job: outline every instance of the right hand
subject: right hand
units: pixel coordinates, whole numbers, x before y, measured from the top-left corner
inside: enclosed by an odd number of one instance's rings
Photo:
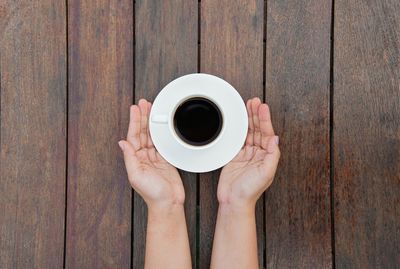
[[[236,207],[248,207],[254,209],[256,202],[261,195],[272,183],[280,157],[279,142],[278,136],[276,136],[272,126],[271,117],[269,107],[265,104],[261,104],[260,98],[254,98],[247,101],[247,109],[249,121],[249,129],[245,144],[237,156],[222,169],[218,185],[218,199],[220,204],[229,205]]]
[[[151,104],[144,99],[140,99],[138,105],[130,106],[130,122],[127,136],[127,140],[121,140],[118,143],[124,155],[124,159],[129,181],[131,185],[140,195],[145,201],[148,207],[163,208],[174,205],[183,205],[185,197],[183,184],[177,169],[167,162],[156,150],[150,136],[148,128],[148,120],[151,108]]]

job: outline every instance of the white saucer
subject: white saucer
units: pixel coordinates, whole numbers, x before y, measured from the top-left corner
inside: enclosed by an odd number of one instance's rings
[[[150,134],[154,144],[159,153],[171,164],[180,169],[191,172],[208,172],[222,167],[234,158],[244,144],[247,133],[248,125],[248,119],[245,105],[239,93],[226,81],[213,75],[197,73],[183,76],[174,80],[164,87],[155,99],[151,110],[149,124]],[[203,146],[195,146],[189,145],[178,138],[172,125],[173,117],[175,110],[182,101],[195,96],[207,98],[211,100],[218,106],[222,113],[223,117],[223,125],[220,134],[214,141],[207,145]]]

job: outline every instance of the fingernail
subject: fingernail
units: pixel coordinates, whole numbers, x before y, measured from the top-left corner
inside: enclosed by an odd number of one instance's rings
[[[275,136],[275,144],[278,145],[279,145],[279,136]]]
[[[124,151],[124,145],[122,141],[119,141],[118,144],[122,151]]]

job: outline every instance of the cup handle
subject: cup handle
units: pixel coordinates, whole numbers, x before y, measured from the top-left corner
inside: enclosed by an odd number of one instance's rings
[[[168,123],[168,117],[169,116],[160,114],[158,115],[154,115],[151,117],[151,121],[155,123],[160,123],[164,124]]]

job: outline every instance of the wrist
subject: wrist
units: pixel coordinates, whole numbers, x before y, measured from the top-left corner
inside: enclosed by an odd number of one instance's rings
[[[152,236],[161,237],[168,241],[176,239],[176,237],[181,236],[183,232],[186,232],[186,223],[184,209],[183,205],[179,204],[172,204],[174,205],[162,206],[148,205],[147,228],[147,237]]]
[[[225,202],[219,204],[219,214],[225,216],[238,217],[242,217],[246,216],[253,217],[255,214],[255,204],[251,203],[235,203]]]
[[[184,205],[181,203],[159,203],[157,204],[149,204],[147,205],[149,218],[154,219],[164,219],[173,217],[181,215],[184,211]]]

